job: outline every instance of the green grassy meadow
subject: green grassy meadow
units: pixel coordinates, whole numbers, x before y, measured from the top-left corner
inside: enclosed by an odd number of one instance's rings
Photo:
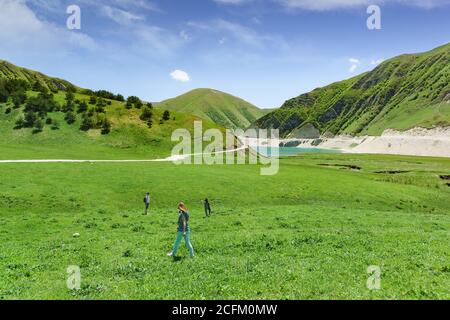
[[[450,159],[374,155],[316,154],[282,159],[279,174],[274,176],[260,176],[259,166],[238,166],[174,165],[170,163],[96,164],[0,164],[0,299],[388,299],[450,299],[450,187],[438,176],[450,173]],[[176,237],[177,204],[183,200],[190,209],[191,239],[197,256],[191,260],[183,243],[176,259],[166,257]],[[69,290],[66,286],[68,265],[80,265],[82,279],[81,290]],[[378,264],[382,271],[381,290],[367,290],[367,267]],[[144,217],[142,199],[145,191],[151,191],[153,201],[150,215]],[[201,200],[207,196],[212,204],[213,216],[205,220]],[[349,170],[348,165],[360,167],[361,171]]]

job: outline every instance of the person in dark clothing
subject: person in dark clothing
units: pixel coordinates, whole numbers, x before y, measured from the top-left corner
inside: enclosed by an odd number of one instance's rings
[[[145,210],[145,215],[149,214],[148,213],[148,212],[150,206],[151,198],[149,192],[147,192],[144,198]]]
[[[207,197],[204,201],[204,204],[205,216],[208,217],[211,215],[211,207],[208,199]]]

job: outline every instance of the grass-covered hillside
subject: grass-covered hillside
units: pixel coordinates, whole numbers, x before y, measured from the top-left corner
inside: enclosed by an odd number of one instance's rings
[[[246,101],[239,98],[217,90],[211,89],[196,89],[175,98],[163,101],[158,105],[162,108],[196,115],[202,118],[210,120],[229,128],[246,128],[252,123],[264,115],[265,111],[260,109]]]
[[[66,81],[52,78],[36,72],[17,67],[3,61],[0,71],[0,159],[52,159],[59,158],[86,159],[149,159],[169,156],[172,148],[177,142],[171,142],[172,132],[179,127],[193,131],[193,122],[201,119],[196,116],[153,107],[150,103],[145,103],[137,97],[130,97],[126,100],[120,94],[116,95],[105,91],[93,91],[79,88]],[[205,128],[219,127],[209,121],[202,121]]]
[[[30,88],[34,86],[36,90],[38,85],[51,91],[64,90],[68,88],[76,88],[76,86],[69,82],[58,78],[50,77],[39,72],[16,66],[4,60],[0,60],[0,79],[13,79],[22,80],[29,84]]]
[[[407,54],[385,61],[373,70],[350,79],[326,86],[287,101],[281,108],[256,121],[253,126],[265,128],[279,128],[282,136],[302,136],[302,127],[309,128],[313,125],[323,134],[328,133],[334,134],[343,133],[357,135],[367,134],[379,135],[386,129],[390,128],[404,130],[417,126],[425,127],[442,126],[450,125],[450,43],[428,52],[420,54]]]

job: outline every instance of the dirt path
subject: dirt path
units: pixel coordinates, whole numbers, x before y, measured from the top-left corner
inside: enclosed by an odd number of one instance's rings
[[[27,160],[0,160],[0,164],[15,163],[135,163],[158,162],[171,162],[178,161],[194,156],[202,155],[202,153],[195,153],[191,154],[171,156],[166,158],[161,159],[141,160],[82,160],[60,159],[41,159],[31,160],[33,159]],[[248,147],[244,146],[239,148],[231,150],[227,150],[214,153],[215,154],[222,154],[234,152],[247,149]]]

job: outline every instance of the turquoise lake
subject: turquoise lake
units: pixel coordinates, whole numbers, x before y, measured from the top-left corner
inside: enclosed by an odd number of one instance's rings
[[[265,156],[270,156],[274,153],[278,151],[278,153],[280,157],[289,156],[293,156],[303,154],[317,153],[322,154],[330,154],[343,153],[339,150],[333,149],[307,148],[287,147],[277,147],[263,148],[259,147],[257,151]]]

